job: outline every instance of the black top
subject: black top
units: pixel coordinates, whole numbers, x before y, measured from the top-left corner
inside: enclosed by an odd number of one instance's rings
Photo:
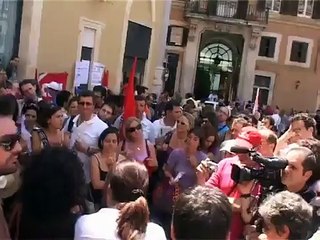
[[[56,217],[58,218],[47,220],[49,219],[35,219],[31,216],[22,213],[21,218],[20,225],[18,233],[19,234],[18,238],[21,239],[74,239],[74,228],[77,220],[79,216],[75,214],[70,213],[70,214],[66,216]]]

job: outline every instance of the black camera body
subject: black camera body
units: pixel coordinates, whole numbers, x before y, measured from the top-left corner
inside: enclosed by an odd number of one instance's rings
[[[279,189],[279,188],[283,189],[283,186],[281,182],[282,170],[288,165],[288,161],[284,159],[278,158],[267,158],[263,157],[255,151],[246,148],[234,147],[230,150],[235,153],[248,153],[254,162],[258,162],[261,168],[255,169],[244,166],[244,167],[235,164],[232,166],[231,179],[236,183],[241,183],[247,181],[256,180],[260,183],[262,187],[266,187],[268,188],[272,186],[274,188]]]

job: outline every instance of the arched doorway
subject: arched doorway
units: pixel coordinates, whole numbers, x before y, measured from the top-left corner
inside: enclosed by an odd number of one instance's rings
[[[232,100],[236,97],[237,83],[239,81],[235,81],[234,75],[237,71],[236,72],[238,58],[234,56],[236,56],[231,47],[228,46],[225,42],[221,41],[217,41],[208,44],[201,49],[198,58],[198,62],[196,78],[194,92],[197,98],[201,99],[205,98],[212,92],[213,92],[225,100]]]

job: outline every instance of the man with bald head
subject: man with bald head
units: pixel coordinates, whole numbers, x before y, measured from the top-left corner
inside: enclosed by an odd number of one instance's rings
[[[258,131],[261,136],[261,144],[260,146],[257,150],[262,156],[267,157],[273,157],[274,155],[274,151],[277,144],[277,135],[272,131],[268,129],[263,129]]]
[[[20,136],[17,133],[17,128],[14,122],[10,116],[1,116],[0,119],[0,174],[0,178],[5,175],[13,173],[17,171],[18,163],[18,156],[21,151],[21,147],[18,141]],[[1,204],[0,205],[0,239],[10,239],[10,237],[6,221],[3,212]],[[6,185],[4,178],[0,183]]]

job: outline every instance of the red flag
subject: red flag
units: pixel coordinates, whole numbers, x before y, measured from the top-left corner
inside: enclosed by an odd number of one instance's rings
[[[107,70],[108,71],[104,71],[104,73],[102,81],[102,86],[106,87],[107,89],[108,87],[109,75],[109,71]]]
[[[38,80],[38,72],[36,67],[35,70],[35,80]]]
[[[128,84],[126,91],[124,105],[124,109],[123,120],[125,120],[129,118],[129,117],[133,117],[136,116],[135,94],[135,90],[134,81],[136,71],[137,61],[137,57],[135,57],[134,60],[130,74]]]
[[[49,87],[57,91],[65,90],[66,88],[68,76],[68,73],[64,72],[60,73],[43,73],[39,75],[38,81],[42,94],[43,98],[48,101],[52,100],[52,98],[48,92],[47,89]]]

